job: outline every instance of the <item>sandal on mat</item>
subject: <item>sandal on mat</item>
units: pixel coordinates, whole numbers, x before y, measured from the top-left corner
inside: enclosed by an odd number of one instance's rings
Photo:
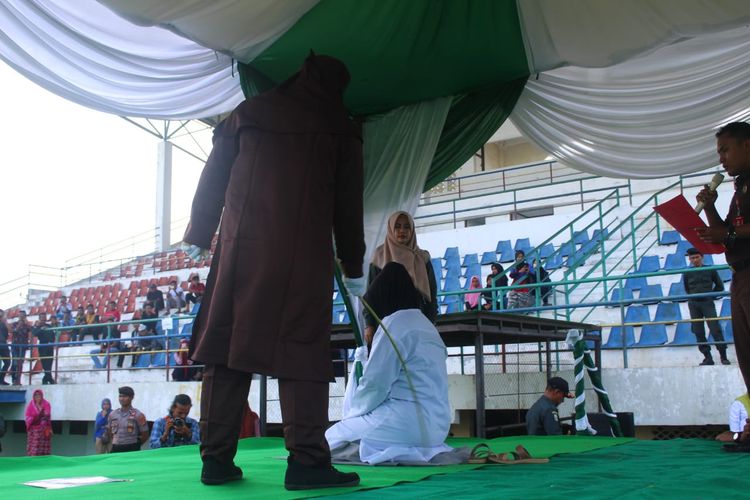
[[[491,450],[488,445],[484,443],[480,443],[475,446],[471,451],[470,456],[467,463],[472,464],[484,464],[488,463],[489,457],[493,454]]]
[[[491,454],[488,458],[489,461],[493,463],[508,465],[523,464],[540,464],[549,462],[549,458],[532,458],[528,450],[521,445],[518,445],[515,450],[507,453],[495,454]]]

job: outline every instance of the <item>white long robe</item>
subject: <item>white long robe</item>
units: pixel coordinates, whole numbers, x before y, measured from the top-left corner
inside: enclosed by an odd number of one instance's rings
[[[412,390],[393,346],[380,326],[376,332],[369,358],[366,358],[366,347],[359,348],[355,356],[363,361],[363,374],[358,385],[347,387],[344,405],[344,418],[325,433],[331,450],[359,441],[360,461],[372,464],[387,462],[427,462],[439,453],[454,450],[444,444],[451,422],[446,366],[447,350],[434,325],[417,309],[398,311],[383,320],[404,359],[413,386]],[[350,377],[350,384],[356,383]]]

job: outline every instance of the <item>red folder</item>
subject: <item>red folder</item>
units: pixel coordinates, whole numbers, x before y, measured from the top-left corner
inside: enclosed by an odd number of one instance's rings
[[[707,227],[705,223],[690,205],[681,193],[672,199],[654,207],[654,210],[668,222],[688,241],[697,249],[704,254],[717,254],[722,253],[726,250],[722,244],[708,243],[701,240],[696,232],[696,228],[703,228]]]

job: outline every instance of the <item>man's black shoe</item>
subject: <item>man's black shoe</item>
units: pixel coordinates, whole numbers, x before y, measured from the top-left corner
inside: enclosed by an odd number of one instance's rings
[[[721,364],[724,365],[731,365],[731,362],[726,358],[722,358],[721,360]]]
[[[698,365],[701,366],[706,366],[713,365],[715,364],[712,358],[706,358]]]
[[[342,487],[358,486],[361,481],[357,473],[344,473],[337,470],[330,465],[316,466],[305,466],[288,459],[288,466],[286,471],[284,487],[288,490],[303,490],[323,488]]]
[[[208,456],[203,457],[203,466],[201,476],[201,483],[208,485],[219,485],[228,482],[242,479],[243,475],[242,470],[234,464],[224,464],[217,461],[214,457]]]

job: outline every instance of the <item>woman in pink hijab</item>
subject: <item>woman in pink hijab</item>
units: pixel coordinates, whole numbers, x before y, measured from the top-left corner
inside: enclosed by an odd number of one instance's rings
[[[480,301],[481,294],[479,291],[474,293],[469,293],[465,295],[465,308],[467,311],[474,310],[478,310]],[[470,282],[469,290],[476,290],[482,288],[480,280],[478,276],[472,276]]]
[[[27,456],[33,456],[50,455],[51,451],[51,439],[52,435],[51,418],[51,407],[48,401],[44,399],[42,390],[38,389],[34,391],[32,400],[28,405],[25,412],[25,418],[27,434]]]

